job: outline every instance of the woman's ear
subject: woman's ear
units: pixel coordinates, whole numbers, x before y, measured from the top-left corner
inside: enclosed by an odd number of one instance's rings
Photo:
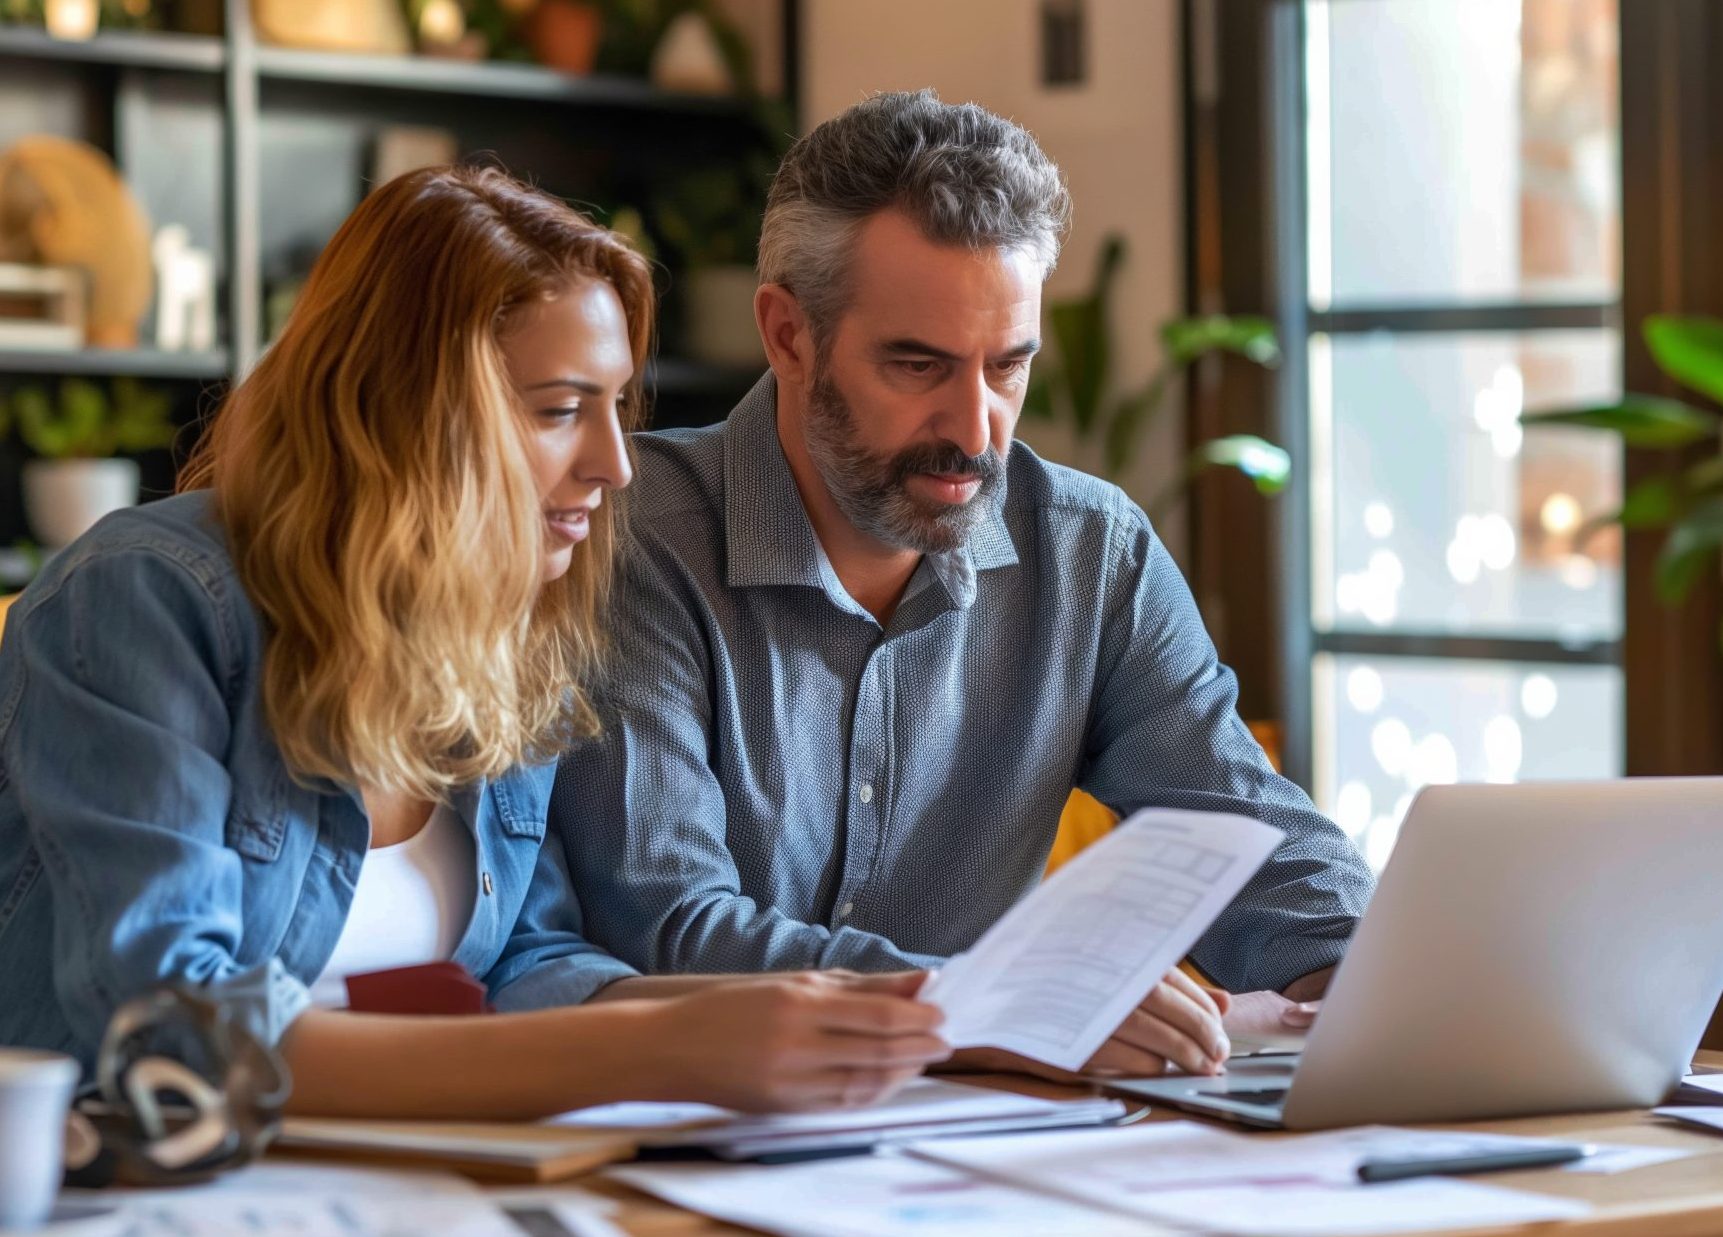
[[[767,283],[757,289],[754,301],[756,321],[767,355],[768,362],[780,383],[804,386],[813,376],[813,344],[806,317],[793,293],[784,285]]]

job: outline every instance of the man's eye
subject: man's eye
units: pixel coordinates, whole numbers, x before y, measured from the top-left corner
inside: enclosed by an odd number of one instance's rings
[[[933,373],[937,367],[937,362],[923,359],[924,360],[904,360],[897,362],[902,371],[912,376],[919,377],[927,376]]]

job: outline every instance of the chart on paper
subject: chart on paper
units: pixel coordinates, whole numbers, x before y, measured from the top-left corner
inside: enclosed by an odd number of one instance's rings
[[[1005,915],[970,951],[953,959],[929,984],[923,997],[946,1011],[945,1036],[956,1046],[999,1046],[1067,1069],[1079,1068],[1170,968],[1174,966],[1279,843],[1281,831],[1242,816],[1149,809],[1135,815],[1073,860]]]

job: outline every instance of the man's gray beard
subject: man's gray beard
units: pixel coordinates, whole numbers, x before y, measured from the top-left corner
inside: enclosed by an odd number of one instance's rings
[[[991,447],[974,461],[949,444],[942,455],[937,447],[913,448],[890,458],[871,454],[859,445],[854,413],[822,368],[811,385],[803,440],[835,504],[854,527],[882,543],[925,554],[947,553],[963,545],[985,515],[1003,478],[1003,464]],[[933,471],[963,471],[957,460],[966,461],[982,484],[966,504],[925,504],[917,501],[905,485],[910,474],[924,470],[929,455],[939,455],[947,464]]]

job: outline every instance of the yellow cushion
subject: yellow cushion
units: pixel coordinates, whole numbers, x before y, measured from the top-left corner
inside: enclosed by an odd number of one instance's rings
[[[1044,874],[1049,875],[1111,829],[1118,821],[1117,815],[1109,808],[1082,790],[1073,790],[1063,810]],[[1280,767],[1279,752],[1280,729],[1277,723],[1251,723],[1250,729],[1264,749],[1271,763],[1278,771]],[[1215,986],[1187,958],[1180,967],[1200,983]]]

